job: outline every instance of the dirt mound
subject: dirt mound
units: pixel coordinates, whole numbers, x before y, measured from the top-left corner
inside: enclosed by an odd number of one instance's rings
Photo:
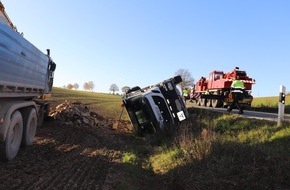
[[[65,101],[65,102],[58,105],[52,110],[51,111],[49,115],[56,120],[66,125],[72,125],[82,127],[106,126],[113,126],[113,122],[106,119],[94,111],[91,110],[85,105],[80,102],[71,102]]]

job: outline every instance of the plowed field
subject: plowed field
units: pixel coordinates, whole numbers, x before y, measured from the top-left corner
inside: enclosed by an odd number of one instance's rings
[[[129,186],[125,184],[136,183],[140,183],[125,177],[120,168],[121,166],[120,160],[122,155],[122,150],[124,150],[130,138],[130,133],[127,128],[121,126],[126,126],[126,124],[120,124],[119,130],[113,130],[111,126],[83,127],[63,125],[55,120],[47,121],[42,127],[39,127],[35,138],[34,145],[21,149],[16,158],[10,162],[0,162],[0,189],[19,189],[17,190],[38,189],[42,190],[49,189],[116,189]],[[146,188],[146,184],[142,185],[141,179],[141,187]]]

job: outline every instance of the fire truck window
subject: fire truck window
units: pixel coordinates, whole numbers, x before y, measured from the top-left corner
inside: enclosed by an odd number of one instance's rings
[[[214,79],[215,80],[221,79],[219,78],[223,75],[221,74],[217,74],[216,72]]]
[[[209,81],[211,81],[213,77],[213,74],[211,72],[209,76]]]

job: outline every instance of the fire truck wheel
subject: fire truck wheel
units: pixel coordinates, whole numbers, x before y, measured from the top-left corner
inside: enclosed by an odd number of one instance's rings
[[[211,107],[212,105],[212,100],[211,99],[207,99],[205,102],[206,107]]]
[[[222,101],[217,99],[213,99],[212,102],[212,107],[217,108],[221,107],[222,105]]]
[[[33,144],[34,137],[35,137],[37,126],[37,114],[35,109],[33,108],[32,108],[29,113],[27,120],[27,121],[24,126],[23,132],[22,145],[25,146],[29,146]]]
[[[14,159],[18,152],[20,147],[22,137],[23,129],[23,121],[21,113],[19,111],[15,111],[17,112],[14,112],[11,118],[11,122],[8,129],[6,139],[4,143],[2,145],[2,149],[1,151],[5,154],[1,155],[4,160],[8,161]]]
[[[198,105],[196,106],[201,106],[201,99],[200,98],[198,99],[196,104]]]
[[[200,105],[202,106],[206,106],[206,102],[205,98],[201,98],[200,101]]]

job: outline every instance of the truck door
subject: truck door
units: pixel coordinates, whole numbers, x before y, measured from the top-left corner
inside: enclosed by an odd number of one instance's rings
[[[208,85],[208,89],[212,89],[213,87],[214,74],[216,73],[212,72],[209,74]]]

